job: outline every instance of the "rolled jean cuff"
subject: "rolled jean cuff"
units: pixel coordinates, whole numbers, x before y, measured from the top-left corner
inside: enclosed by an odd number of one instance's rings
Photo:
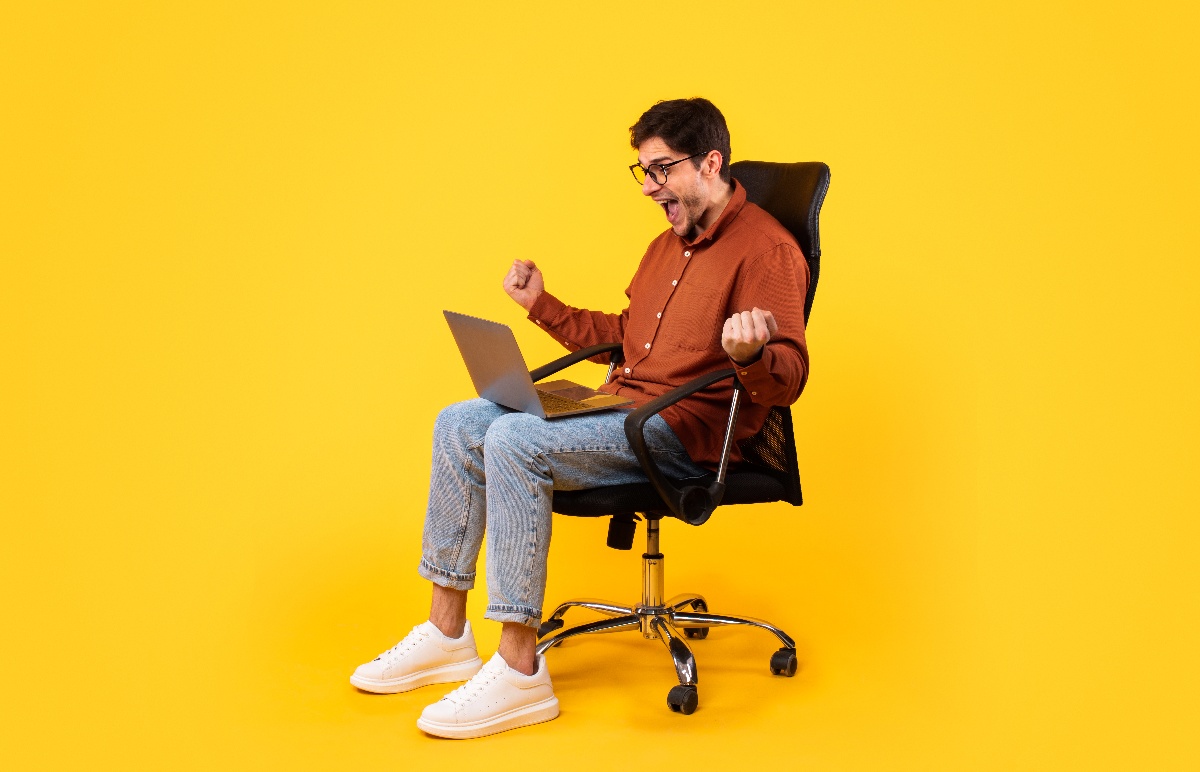
[[[462,590],[469,590],[474,588],[476,572],[464,574],[451,571],[437,567],[423,557],[418,568],[419,575],[435,584],[449,589]]]
[[[540,625],[541,611],[530,607],[510,605],[489,604],[485,611],[485,618],[493,621],[517,623],[536,628]]]

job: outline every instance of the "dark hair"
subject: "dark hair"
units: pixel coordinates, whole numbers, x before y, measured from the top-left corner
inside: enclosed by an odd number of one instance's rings
[[[657,137],[664,141],[670,148],[686,155],[702,154],[714,150],[720,151],[722,157],[721,178],[727,182],[731,181],[730,162],[730,136],[724,117],[717,107],[707,100],[698,98],[660,101],[644,113],[630,129],[632,147],[636,149],[647,140]],[[691,160],[697,169],[701,166],[703,158],[696,158]]]

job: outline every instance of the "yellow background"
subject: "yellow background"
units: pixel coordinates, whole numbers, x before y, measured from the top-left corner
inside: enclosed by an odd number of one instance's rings
[[[1196,769],[1198,720],[1197,411],[1197,13],[1190,3],[980,2],[603,4],[9,3],[0,8],[0,506],[3,510],[0,765],[9,769],[367,769],[438,763],[597,768],[639,763],[703,769],[737,761],[784,769]],[[440,405],[472,393],[439,311],[451,307],[513,324],[531,365],[558,354],[499,288],[513,258],[537,259],[552,290],[573,304],[615,310],[644,246],[666,223],[628,177],[627,127],[658,98],[710,97],[728,116],[735,159],[825,160],[834,176],[821,224],[825,259],[811,326],[812,379],[796,410],[807,505],[730,510],[700,530],[667,523],[668,591],[703,590],[714,608],[769,618],[799,638],[805,665],[793,681],[767,674],[772,639],[754,631],[720,631],[698,645],[702,709],[686,718],[664,707],[673,672],[659,644],[615,636],[550,654],[563,715],[554,723],[465,744],[425,738],[412,723],[439,687],[383,699],[355,692],[345,680],[354,666],[394,643],[424,613],[428,589],[416,576],[432,421]],[[632,601],[638,589],[638,554],[605,550],[603,522],[556,519],[548,601],[584,594]],[[499,637],[477,592],[470,605],[485,650]]]

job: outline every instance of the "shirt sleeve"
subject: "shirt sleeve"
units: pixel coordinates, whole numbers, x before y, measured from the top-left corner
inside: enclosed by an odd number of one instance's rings
[[[735,291],[734,309],[749,310],[755,307],[770,311],[778,324],[778,330],[764,348],[759,360],[747,365],[733,364],[753,403],[768,405],[791,405],[797,400],[808,378],[809,358],[805,334],[804,305],[808,284],[808,267],[803,255],[791,244],[779,244],[748,263]]]
[[[574,351],[593,345],[622,342],[629,314],[628,308],[618,314],[611,314],[574,308],[563,303],[548,292],[543,292],[534,303],[527,317],[570,351]],[[608,364],[609,356],[605,354],[591,359],[601,364]]]

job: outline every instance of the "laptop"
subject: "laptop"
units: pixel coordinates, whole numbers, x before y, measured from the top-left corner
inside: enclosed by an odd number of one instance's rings
[[[602,392],[565,380],[548,381],[534,385],[511,328],[506,325],[445,310],[445,317],[479,396],[509,408],[548,419],[552,419],[624,406],[633,403],[632,399]]]

